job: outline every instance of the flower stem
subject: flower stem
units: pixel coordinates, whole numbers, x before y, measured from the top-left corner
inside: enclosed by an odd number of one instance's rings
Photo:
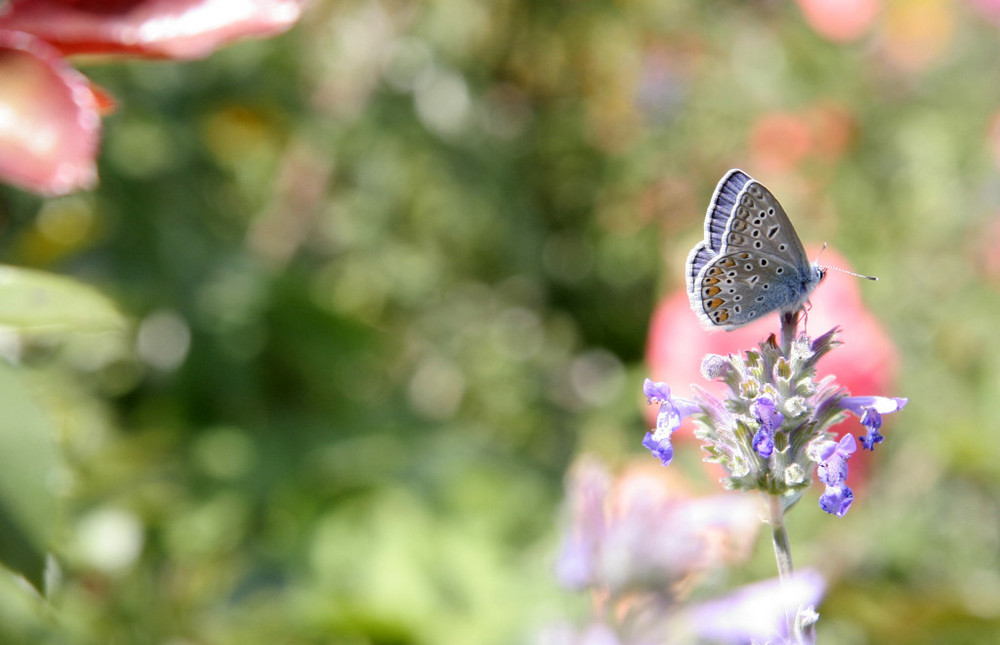
[[[780,314],[781,323],[780,336],[780,347],[783,355],[787,358],[790,354],[791,346],[796,334],[798,321],[800,316],[800,310],[782,311]]]
[[[780,496],[765,494],[768,511],[768,522],[771,526],[773,543],[781,585],[783,590],[785,620],[791,642],[796,643],[802,643],[801,636],[793,621],[796,613],[789,610],[786,584],[793,572],[793,563],[784,518],[784,511]]]

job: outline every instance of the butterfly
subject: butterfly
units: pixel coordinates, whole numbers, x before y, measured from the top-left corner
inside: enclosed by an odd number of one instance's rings
[[[692,249],[686,262],[686,285],[691,306],[703,326],[711,330],[723,329],[730,331],[757,320],[774,311],[794,311],[802,307],[826,274],[826,268],[809,262],[802,244],[784,210],[768,189],[741,170],[735,168],[726,173],[717,185],[708,209],[705,222],[705,239]]]

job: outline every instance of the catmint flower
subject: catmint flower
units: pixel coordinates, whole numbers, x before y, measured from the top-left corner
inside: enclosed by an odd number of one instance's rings
[[[726,494],[703,498],[688,498],[677,489],[663,471],[633,468],[614,479],[602,463],[592,458],[583,458],[575,464],[567,481],[567,530],[560,546],[556,572],[560,582],[569,589],[620,593],[641,588],[654,590],[665,588],[720,565],[737,553],[748,555],[759,525],[755,500],[744,496]]]
[[[671,442],[671,435],[680,425],[683,418],[700,411],[701,407],[696,403],[682,398],[672,398],[669,386],[661,382],[655,382],[647,378],[643,385],[643,391],[649,403],[660,405],[655,428],[646,434],[643,440],[642,445],[651,451],[655,456],[659,458],[664,466],[669,465],[673,456],[673,448]]]
[[[753,402],[752,409],[760,426],[753,439],[753,446],[759,455],[765,459],[770,457],[774,448],[774,432],[784,421],[784,416],[776,410],[774,401],[768,397],[764,396],[757,399]]]
[[[818,462],[817,475],[820,481],[826,485],[826,489],[821,497],[819,502],[821,509],[828,513],[841,517],[847,512],[853,501],[853,492],[846,484],[848,473],[848,459],[857,449],[857,445],[853,435],[846,434],[838,442],[830,441],[822,441],[814,446],[813,451]]]
[[[689,591],[702,580],[711,583],[722,566],[750,558],[760,526],[757,501],[748,495],[724,494],[698,498],[689,496],[671,472],[637,463],[614,477],[599,460],[583,456],[572,468],[566,482],[567,499],[564,508],[564,532],[556,562],[556,572],[562,586],[591,594],[593,613],[582,628],[563,622],[552,625],[539,635],[538,645],[650,645],[654,643],[695,642],[687,637],[713,625],[687,619],[688,609],[701,607],[688,599]],[[782,607],[761,600],[759,594],[753,594],[755,611],[768,607],[768,620]],[[819,598],[795,592],[790,606],[817,602]],[[780,631],[774,620],[765,623],[772,636]],[[702,593],[699,603],[713,596]]]
[[[840,402],[840,406],[860,417],[862,425],[866,428],[867,432],[865,436],[859,436],[863,447],[872,452],[875,445],[882,442],[884,438],[879,431],[882,425],[882,415],[903,409],[908,402],[908,398],[895,398],[875,396],[863,396],[859,397],[845,397]]]
[[[646,380],[643,389],[650,402],[661,405],[655,428],[644,436],[643,445],[668,466],[674,451],[670,438],[685,416],[693,416],[696,426],[695,434],[708,454],[705,460],[720,464],[727,473],[722,482],[727,489],[756,490],[781,499],[785,509],[790,507],[810,484],[814,470],[825,487],[819,506],[828,513],[843,517],[853,501],[853,493],[847,485],[847,457],[858,449],[854,436],[838,438],[830,430],[850,412],[859,417],[867,433],[858,437],[863,447],[869,450],[885,439],[880,432],[883,415],[903,409],[908,399],[851,395],[830,376],[817,380],[816,365],[826,355],[840,346],[837,327],[815,338],[795,334],[795,317],[783,322],[781,344],[773,335],[753,349],[734,356],[707,355],[702,362],[702,373],[728,386],[729,393],[722,402],[695,385],[693,399],[674,398],[667,384]]]

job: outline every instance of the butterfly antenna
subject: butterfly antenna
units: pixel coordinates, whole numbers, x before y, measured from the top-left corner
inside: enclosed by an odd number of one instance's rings
[[[879,277],[866,275],[850,271],[836,267],[830,266],[821,266],[820,268],[826,269],[830,269],[834,270],[850,275],[860,278],[872,281],[878,281]]]
[[[819,265],[817,263],[817,266],[823,269],[831,269],[857,277],[873,281],[878,281],[878,277],[861,274],[836,267]],[[828,245],[825,241],[820,251],[817,255],[817,262]]]

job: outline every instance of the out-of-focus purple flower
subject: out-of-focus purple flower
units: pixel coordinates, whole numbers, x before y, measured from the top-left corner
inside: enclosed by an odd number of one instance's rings
[[[570,588],[616,593],[642,589],[663,590],[734,557],[747,555],[760,524],[756,502],[750,497],[730,494],[698,499],[687,499],[668,471],[653,466],[637,465],[628,469],[613,482],[603,465],[592,459],[583,459],[575,465],[568,481],[569,530],[562,543],[556,567],[560,582]]]
[[[685,617],[685,630],[711,642],[741,644],[750,642],[759,643],[772,643],[785,642],[789,637],[785,615],[786,607],[795,612],[797,625],[805,632],[800,642],[812,643],[810,625],[801,624],[810,621],[810,616],[815,616],[813,609],[820,600],[825,589],[825,583],[821,575],[813,570],[803,569],[795,573],[783,582],[774,579],[746,586],[728,596],[700,604],[689,610]]]
[[[753,401],[752,410],[761,426],[753,438],[753,449],[762,457],[766,459],[770,457],[774,448],[774,432],[784,421],[784,417],[781,412],[777,411],[774,401],[765,395]]]
[[[695,402],[680,398],[672,398],[669,386],[665,383],[653,381],[647,378],[643,385],[643,391],[650,404],[659,404],[660,406],[654,430],[647,432],[643,440],[642,445],[651,451],[655,456],[659,458],[664,466],[669,465],[673,456],[673,449],[670,439],[671,435],[680,425],[683,418],[700,411],[700,406]]]
[[[618,637],[613,629],[607,625],[598,622],[592,623],[581,629],[577,628],[566,622],[558,622],[547,626],[540,630],[533,641],[533,645],[622,645],[622,641]]]
[[[882,425],[882,415],[902,410],[908,402],[908,398],[897,398],[874,396],[862,396],[858,397],[846,397],[840,400],[841,408],[849,411],[860,417],[862,425],[867,429],[866,435],[859,437],[864,448],[870,451],[874,450],[875,445],[882,442],[884,438],[879,431]]]
[[[815,446],[815,458],[818,462],[817,473],[819,480],[827,486],[820,500],[820,508],[826,512],[841,517],[848,511],[853,501],[853,492],[846,484],[848,473],[848,459],[857,449],[857,444],[853,435],[846,434],[837,442],[826,440],[821,442]]]
[[[583,589],[594,582],[597,572],[598,549],[606,530],[605,506],[611,483],[609,475],[602,465],[594,460],[585,459],[580,461],[574,469],[567,490],[567,500],[570,516],[570,525],[563,540],[556,566],[556,575],[561,584],[571,589]]]

